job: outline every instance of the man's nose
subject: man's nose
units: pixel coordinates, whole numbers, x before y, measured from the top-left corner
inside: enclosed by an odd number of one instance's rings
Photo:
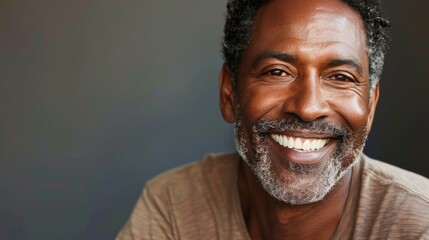
[[[323,94],[322,84],[316,75],[304,77],[296,79],[292,84],[291,89],[292,91],[290,96],[284,101],[283,106],[283,111],[287,114],[293,114],[299,117],[304,121],[311,121],[328,116],[330,109],[328,102],[326,102],[326,97],[324,93]]]

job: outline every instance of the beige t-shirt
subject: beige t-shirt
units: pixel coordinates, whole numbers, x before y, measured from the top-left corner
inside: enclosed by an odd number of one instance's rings
[[[236,154],[221,155],[211,154],[206,156],[201,161],[168,171],[156,177],[148,182],[129,219],[117,237],[117,240],[138,239],[250,239],[242,215],[238,192],[237,183],[238,164],[241,158]],[[333,239],[429,239],[429,180],[423,177],[362,155],[360,162],[353,167],[351,187],[343,216]]]

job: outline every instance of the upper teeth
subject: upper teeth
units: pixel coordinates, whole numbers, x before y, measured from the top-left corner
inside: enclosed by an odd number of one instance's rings
[[[283,135],[275,134],[271,134],[271,137],[278,143],[282,146],[285,147],[292,149],[303,151],[315,151],[320,149],[326,145],[329,141],[328,139],[317,139],[313,138],[309,139],[309,138],[290,137]]]

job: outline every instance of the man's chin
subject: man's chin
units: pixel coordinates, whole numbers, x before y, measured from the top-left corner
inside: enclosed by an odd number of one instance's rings
[[[293,205],[302,205],[316,202],[321,200],[328,194],[338,181],[346,170],[342,170],[341,163],[332,159],[328,161],[311,164],[298,164],[284,160],[274,159],[269,156],[265,156],[263,161],[249,163],[254,173],[257,177],[268,194],[280,201]]]
[[[268,184],[265,182],[261,182],[263,187],[268,194],[280,201],[292,205],[302,205],[309,204],[317,202],[321,200],[330,192],[332,188],[335,184],[329,185],[320,186],[317,181],[314,181],[314,179],[308,179],[295,181],[290,179],[285,181],[278,179],[278,181],[272,181]],[[289,186],[286,189],[285,186]]]

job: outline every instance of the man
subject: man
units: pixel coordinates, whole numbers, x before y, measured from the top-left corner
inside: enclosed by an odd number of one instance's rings
[[[220,108],[225,121],[235,124],[235,135],[238,154],[206,156],[202,161],[167,172],[148,182],[129,220],[118,236],[118,239],[356,239],[429,239],[429,181],[425,178],[364,156],[362,150],[372,123],[379,94],[379,82],[386,46],[385,28],[388,24],[381,15],[378,1],[314,0],[275,0],[269,1],[229,0],[223,48],[225,59],[220,75]]]

